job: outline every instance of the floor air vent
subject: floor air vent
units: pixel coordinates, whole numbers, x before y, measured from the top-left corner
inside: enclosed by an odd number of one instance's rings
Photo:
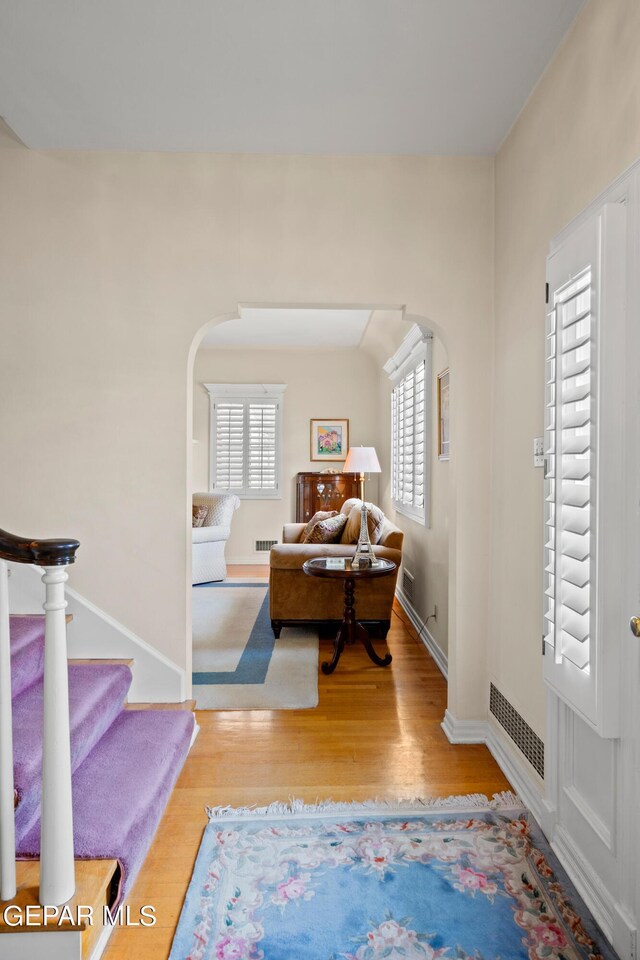
[[[408,601],[413,602],[414,596],[414,576],[405,569],[403,569],[402,576],[402,592]]]
[[[519,749],[543,779],[544,777],[544,743],[497,688],[491,683],[490,688],[490,712],[502,726]]]
[[[266,552],[270,551],[271,547],[275,545],[279,541],[275,540],[255,540],[255,552]]]

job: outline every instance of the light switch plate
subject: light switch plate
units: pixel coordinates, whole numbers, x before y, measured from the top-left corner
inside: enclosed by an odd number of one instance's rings
[[[534,439],[533,443],[534,453],[534,467],[544,467],[544,439],[541,437]]]

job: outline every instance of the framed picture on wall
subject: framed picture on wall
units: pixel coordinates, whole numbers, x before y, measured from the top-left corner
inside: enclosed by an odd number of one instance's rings
[[[449,369],[447,368],[437,375],[437,381],[438,431],[438,458],[441,460],[448,460],[450,453],[450,428],[449,405]]]
[[[329,418],[325,419],[310,419],[310,460],[315,461],[344,461],[347,457],[349,438],[349,419],[342,419]]]

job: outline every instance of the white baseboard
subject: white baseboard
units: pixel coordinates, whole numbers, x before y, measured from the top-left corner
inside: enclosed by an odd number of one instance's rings
[[[90,960],[98,960],[102,957],[110,939],[112,933],[114,929],[114,925],[107,924],[103,928],[95,944],[90,956]]]
[[[580,854],[576,843],[562,825],[557,824],[554,831],[551,846],[586,905],[622,960],[637,960],[637,928],[634,918],[630,916],[624,906],[617,901],[607,889],[590,863]]]
[[[609,940],[613,941],[613,919],[615,908],[613,899],[589,864],[580,856],[572,839],[562,826],[557,824],[551,845],[576,888],[592,913],[595,919]]]
[[[544,829],[549,825],[549,812],[544,799],[544,783],[503,730],[491,717],[487,720],[459,720],[447,709],[441,726],[450,742],[458,744],[485,743],[504,774],[524,803]]]
[[[114,659],[132,659],[133,680],[129,695],[131,702],[182,702],[186,697],[186,673],[160,652],[74,590],[66,588],[68,611],[74,618],[67,631],[68,654],[71,659],[97,658]],[[8,564],[11,572],[10,591],[10,607],[12,613],[41,613],[43,599],[42,568],[24,564]]]
[[[396,587],[396,597],[417,632],[419,637],[424,644],[432,658],[445,678],[448,679],[448,661],[447,656],[439,646],[432,635],[421,620],[416,610],[401,589]]]
[[[269,552],[265,553],[262,553],[245,556],[226,557],[226,565],[263,565],[269,568]]]
[[[550,811],[546,804],[544,796],[544,782],[522,754],[499,724],[490,715],[487,725],[487,733],[486,744],[502,771],[524,803],[541,826],[544,832],[552,825],[549,818]]]
[[[454,717],[447,708],[441,725],[450,743],[459,744],[486,743],[488,735],[488,725],[487,721],[479,720],[461,720]]]

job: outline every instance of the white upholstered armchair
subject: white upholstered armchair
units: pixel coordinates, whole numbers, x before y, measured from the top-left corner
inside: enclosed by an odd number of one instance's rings
[[[240,504],[239,498],[234,494],[194,493],[192,498],[193,506],[207,506],[207,512],[202,526],[192,528],[192,584],[224,580],[226,576],[226,566],[224,553],[226,541],[228,541],[233,514]]]

